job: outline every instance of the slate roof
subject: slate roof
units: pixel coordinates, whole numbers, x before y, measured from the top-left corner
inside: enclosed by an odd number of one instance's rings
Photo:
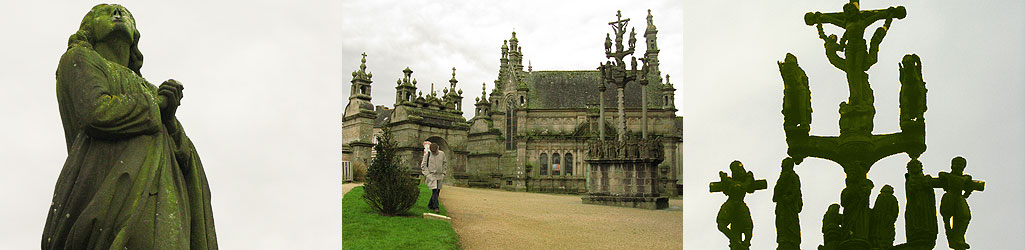
[[[586,108],[587,103],[597,103],[599,92],[597,87],[600,79],[600,72],[596,70],[588,70],[584,71],[534,71],[526,75],[525,81],[530,89],[528,93],[528,108],[556,109]],[[624,91],[625,108],[639,108],[641,101],[641,87],[636,84],[629,84]],[[659,94],[660,86],[656,85],[648,85],[648,97],[649,108],[654,107],[661,98]],[[605,103],[607,107],[616,107],[617,91],[614,85],[608,85],[605,94]]]
[[[395,110],[394,109],[383,107],[385,106],[377,106],[375,110],[377,114],[377,116],[374,122],[374,127],[377,128],[382,127],[389,118],[391,113]]]

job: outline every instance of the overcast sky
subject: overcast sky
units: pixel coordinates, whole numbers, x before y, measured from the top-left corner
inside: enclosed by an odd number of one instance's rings
[[[623,18],[631,18],[630,26],[637,29],[638,48],[635,55],[643,57],[647,10],[651,8],[658,35],[660,69],[663,75],[668,74],[678,90],[676,96],[677,106],[684,102],[679,82],[683,69],[683,4],[678,1],[653,1],[639,2],[617,1],[467,1],[412,1],[399,3],[384,1],[348,1],[344,3],[342,22],[342,68],[347,83],[351,78],[351,72],[359,68],[361,53],[367,52],[367,70],[373,73],[372,102],[376,105],[394,106],[396,80],[403,76],[402,70],[408,66],[414,71],[413,75],[418,81],[418,89],[426,94],[430,90],[432,81],[440,95],[443,88],[448,87],[453,67],[457,68],[458,88],[463,90],[463,111],[466,118],[472,118],[474,110],[474,98],[480,97],[482,83],[487,83],[487,90],[490,94],[498,75],[501,44],[515,31],[524,55],[524,69],[530,63],[534,70],[595,70],[604,60],[604,40],[606,33],[613,32],[608,22],[616,20],[616,10],[622,10]],[[345,97],[349,96],[349,87],[342,89]]]
[[[177,79],[185,86],[184,98],[177,114],[202,158],[211,187],[213,208],[219,244],[222,249],[337,249],[341,248],[340,158],[343,73],[341,69],[341,4],[335,1],[241,2],[177,1],[172,3],[134,2],[123,3],[135,16],[141,35],[140,48],[145,56],[144,77],[156,85],[169,78]],[[6,49],[0,50],[0,113],[5,121],[0,132],[0,159],[5,171],[0,177],[0,195],[4,201],[0,209],[0,240],[7,249],[30,249],[38,247],[55,183],[67,154],[55,93],[55,72],[58,60],[66,49],[68,37],[76,31],[82,18],[96,2],[90,1],[10,1],[2,4],[7,13],[0,15],[0,44]]]
[[[783,85],[776,62],[782,60],[787,52],[794,53],[809,78],[814,113],[811,134],[838,135],[838,104],[848,96],[844,74],[827,63],[816,28],[804,24],[803,15],[809,11],[838,12],[847,1],[803,1],[687,1],[684,6],[683,76],[684,118],[684,243],[686,249],[724,249],[729,243],[716,228],[714,217],[726,197],[720,193],[709,194],[707,183],[718,180],[717,171],[727,170],[731,161],[739,159],[759,178],[769,180],[769,188],[746,196],[755,225],[753,249],[776,249],[771,187],[775,184],[787,146],[782,128],[781,102]],[[966,238],[973,249],[1025,249],[1025,185],[1022,180],[1025,166],[1025,56],[1025,6],[1022,1],[961,2],[957,1],[862,1],[863,9],[877,9],[899,4],[907,7],[907,18],[894,21],[881,47],[878,63],[868,72],[876,99],[875,134],[898,131],[898,63],[903,55],[915,52],[921,57],[924,77],[928,87],[927,140],[928,149],[921,157],[926,172],[935,176],[940,171],[950,171],[950,160],[959,154],[968,160],[966,173],[987,182],[986,191],[974,193],[968,200],[973,216]],[[810,158],[795,168],[801,178],[805,205],[801,217],[804,249],[813,249],[822,242],[821,221],[827,205],[838,202],[844,176],[840,166],[826,160]],[[901,208],[897,226],[897,243],[904,242],[903,212],[905,203],[903,181],[908,156],[901,154],[880,160],[868,175],[875,182],[872,200],[884,184],[894,185]],[[948,249],[944,234],[941,228],[937,249]],[[836,34],[842,31],[832,25],[825,31]],[[869,35],[881,22],[866,30]],[[937,189],[937,202],[943,191]]]

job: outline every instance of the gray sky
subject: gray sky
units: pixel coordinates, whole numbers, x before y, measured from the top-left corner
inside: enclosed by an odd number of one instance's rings
[[[220,3],[205,1],[176,1],[176,3],[133,2],[123,3],[134,15],[142,36],[140,47],[145,57],[143,76],[155,84],[172,77],[185,85],[184,98],[177,114],[202,157],[211,186],[213,208],[220,247],[226,249],[340,249],[341,213],[339,167],[343,76],[341,65],[340,3],[332,1],[292,1],[276,3],[257,1]],[[76,31],[82,18],[95,3],[76,1],[21,1],[3,3],[7,13],[0,16],[4,34],[0,41],[5,49],[0,51],[0,81],[5,87],[0,93],[0,111],[6,121],[0,131],[0,156],[6,171],[0,178],[0,195],[4,200],[0,215],[0,241],[9,249],[29,249],[38,247],[54,186],[67,154],[55,94],[55,72],[58,60],[65,51],[68,37]]]
[[[671,75],[671,81],[677,89],[676,100],[678,110],[683,102],[681,86],[683,57],[682,4],[677,1],[648,1],[628,4],[624,1],[421,1],[400,3],[384,1],[345,1],[343,5],[342,31],[343,43],[342,69],[347,83],[351,78],[351,72],[358,69],[362,52],[367,52],[367,70],[374,73],[372,95],[374,104],[392,107],[395,99],[395,81],[403,76],[401,71],[408,66],[414,71],[413,75],[418,81],[418,89],[426,94],[433,82],[440,95],[443,88],[448,87],[453,67],[457,68],[458,88],[463,90],[463,111],[467,119],[472,118],[475,98],[480,96],[482,83],[487,83],[488,94],[492,91],[498,72],[502,41],[510,38],[512,31],[516,31],[524,56],[525,70],[529,60],[535,70],[595,70],[600,62],[605,62],[604,43],[605,34],[613,31],[607,23],[616,19],[616,10],[623,10],[623,18],[631,18],[630,26],[637,28],[639,44],[643,45],[646,23],[647,9],[652,9],[654,23],[659,30],[658,37],[660,67],[661,73]],[[642,56],[644,48],[639,46],[635,55]],[[345,87],[342,94],[347,98],[349,89]]]
[[[778,177],[780,161],[786,156],[781,110],[783,84],[776,64],[788,51],[795,54],[810,80],[813,108],[812,135],[835,135],[839,133],[837,105],[848,96],[844,75],[828,64],[815,28],[804,25],[803,14],[810,11],[838,12],[846,1],[810,1],[781,2],[775,1],[688,1],[684,7],[684,90],[685,146],[684,179],[684,243],[686,249],[723,249],[729,243],[716,228],[714,217],[726,196],[708,193],[708,182],[718,181],[717,171],[727,170],[730,162],[738,158],[759,178],[767,179],[771,188],[746,196],[755,224],[753,249],[775,249],[775,230],[771,189]],[[928,150],[920,157],[927,173],[950,171],[950,159],[960,154],[968,160],[967,173],[987,182],[986,191],[974,193],[968,200],[974,215],[966,236],[973,249],[1025,249],[1025,185],[1022,180],[1025,163],[1025,84],[1025,46],[1025,3],[1018,1],[959,2],[955,1],[862,1],[863,9],[877,9],[899,4],[907,7],[907,19],[894,21],[879,51],[879,62],[868,72],[876,98],[875,134],[898,131],[898,91],[897,64],[903,55],[915,52],[921,57],[924,77],[928,87],[927,136]],[[802,179],[805,206],[801,215],[804,249],[814,249],[821,241],[821,220],[827,206],[838,201],[843,179],[841,167],[825,160],[810,158],[795,168]],[[869,175],[876,185],[872,200],[884,184],[893,185],[901,205],[896,242],[904,242],[903,222],[904,198],[903,175],[908,157],[901,153],[876,163]],[[938,249],[947,249],[945,236],[940,230]],[[839,29],[831,26],[826,32],[839,33]],[[869,35],[881,22],[867,30]]]

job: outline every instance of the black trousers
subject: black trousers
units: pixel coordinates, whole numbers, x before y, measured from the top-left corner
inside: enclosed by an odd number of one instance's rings
[[[438,200],[440,192],[440,186],[439,189],[432,189],[432,195],[429,201],[428,206],[429,209],[439,209],[439,200]]]

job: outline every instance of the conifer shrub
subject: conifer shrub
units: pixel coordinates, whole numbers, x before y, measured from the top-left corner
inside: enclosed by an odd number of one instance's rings
[[[389,129],[386,125],[382,135],[377,138],[378,143],[374,146],[377,156],[372,160],[367,172],[364,185],[364,193],[362,197],[371,208],[386,216],[393,216],[402,214],[409,210],[416,202],[419,195],[418,181],[408,176],[408,168],[396,158],[397,145]]]

